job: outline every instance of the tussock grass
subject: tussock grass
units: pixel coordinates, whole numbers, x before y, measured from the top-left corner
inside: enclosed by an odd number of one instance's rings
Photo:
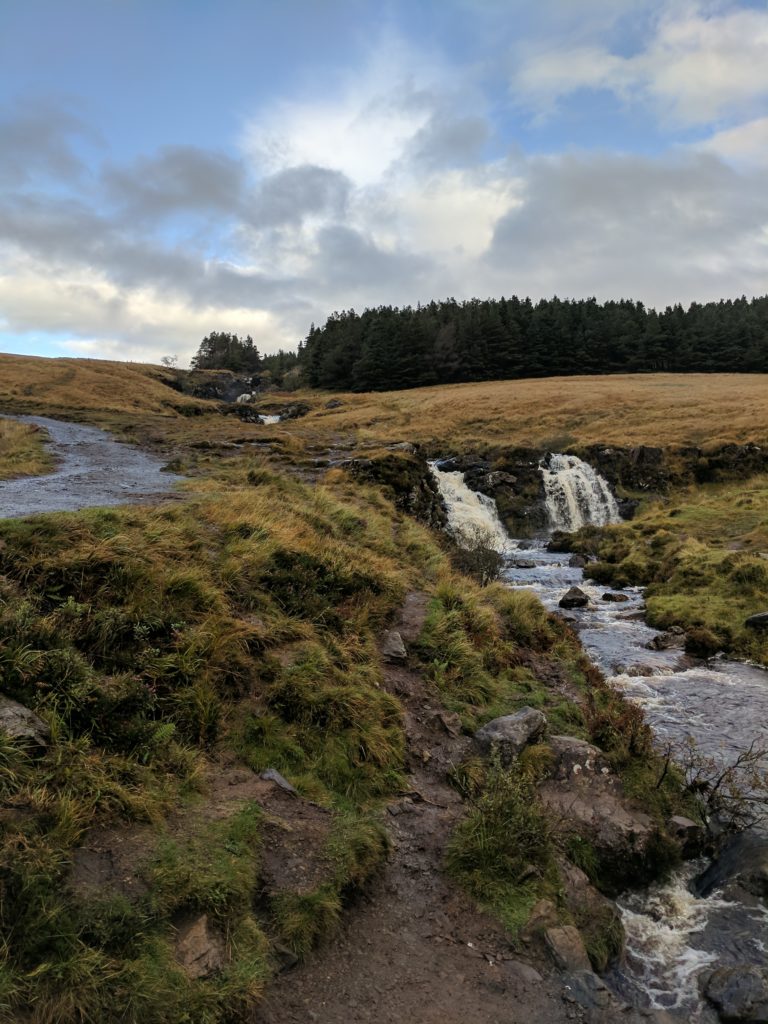
[[[128,507],[0,522],[0,668],[4,693],[31,708],[51,725],[51,742],[44,756],[36,759],[5,737],[0,744],[0,789],[7,808],[0,845],[0,928],[5,937],[2,997],[14,1013],[34,1004],[33,1024],[107,1019],[110,1013],[128,1021],[209,1022],[240,1019],[259,992],[269,969],[269,943],[248,910],[259,897],[260,818],[251,808],[189,836],[166,833],[165,819],[199,796],[205,764],[235,752],[255,769],[278,768],[306,796],[332,809],[335,822],[326,853],[328,872],[314,893],[281,893],[267,912],[267,924],[302,955],[336,919],[347,894],[380,863],[386,848],[370,811],[403,785],[404,734],[400,705],[382,689],[376,636],[412,585],[429,586],[448,559],[426,530],[400,516],[379,493],[338,479],[333,486],[312,488],[275,473],[256,460],[243,457],[195,484],[186,503],[155,508]],[[76,897],[67,884],[70,862],[88,827],[144,822],[155,848],[140,870],[149,891],[138,903],[117,898],[96,903]],[[176,914],[206,912],[225,937],[230,956],[226,969],[206,980],[190,981],[173,960],[172,939]]]
[[[42,475],[52,470],[54,461],[45,446],[46,433],[33,424],[22,423],[6,418],[0,418],[0,481],[17,477]]]

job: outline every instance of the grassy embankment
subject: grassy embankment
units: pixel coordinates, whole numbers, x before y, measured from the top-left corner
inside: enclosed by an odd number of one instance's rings
[[[237,467],[211,471],[183,505],[63,514],[0,523],[0,666],[5,694],[35,710],[51,726],[51,745],[38,759],[6,739],[2,745],[2,952],[0,1002],[7,1019],[39,1022],[120,1019],[145,1022],[220,1021],[244,1017],[265,983],[274,942],[303,954],[338,915],[344,895],[379,865],[387,847],[374,811],[403,786],[404,732],[399,704],[381,688],[375,636],[410,586],[426,587],[435,596],[418,652],[435,693],[472,728],[498,713],[532,702],[547,709],[554,727],[597,737],[609,721],[616,763],[638,762],[640,724],[588,669],[576,641],[529,596],[494,587],[483,592],[454,574],[432,534],[396,512],[375,490],[359,488],[336,471],[324,486],[312,490],[245,457]],[[267,816],[254,801],[231,802],[227,813],[208,814],[211,780],[233,759],[258,771],[271,767],[283,772],[303,796],[331,810],[331,826],[319,855],[324,869],[313,887],[265,891],[259,868]],[[140,883],[128,894],[119,887],[83,891],[72,883],[71,856],[92,829],[139,837],[130,868]],[[207,979],[190,980],[174,960],[174,928],[188,912],[206,912],[227,948],[226,968]],[[482,899],[515,923],[543,889],[556,895],[557,877],[548,868],[522,887],[477,868],[464,880],[474,892],[487,877],[500,889],[485,891]],[[535,651],[540,675],[558,680],[550,687],[529,666]],[[581,695],[581,708],[562,694],[563,685]]]
[[[649,623],[662,629],[678,624],[689,631],[688,646],[691,653],[708,656],[720,650],[768,665],[768,635],[744,627],[747,616],[768,609],[768,478],[756,477],[751,480],[698,487],[646,506],[632,522],[598,531],[589,528],[569,541],[569,548],[596,555],[599,560],[588,567],[587,574],[599,582],[616,586],[645,584]]]
[[[0,523],[0,668],[4,693],[34,709],[52,728],[45,756],[33,757],[6,740],[0,752],[2,798],[0,1016],[40,1024],[114,1018],[151,1023],[245,1019],[263,986],[279,943],[302,955],[338,916],[345,895],[375,869],[386,852],[377,810],[405,784],[402,708],[383,690],[375,637],[410,587],[426,588],[433,600],[415,656],[437,700],[460,714],[465,729],[525,704],[544,707],[554,730],[589,738],[606,749],[630,792],[661,821],[681,799],[672,775],[661,788],[642,718],[602,684],[566,627],[548,616],[531,596],[493,587],[482,591],[454,573],[435,536],[400,514],[378,493],[333,470],[319,488],[309,488],[231,443],[264,438],[266,429],[217,415],[216,404],[183,397],[156,379],[159,368],[8,358],[16,369],[2,376],[5,407],[87,420],[183,449],[183,461],[197,476],[187,502],[154,509],[121,508]],[[553,400],[561,384],[533,381],[371,396],[344,396],[341,410],[324,409],[328,396],[311,396],[311,415],[268,431],[279,457],[298,462],[310,456],[309,445],[447,439],[467,448],[490,429],[511,445],[554,435],[542,412],[544,388]],[[448,867],[474,895],[516,929],[542,894],[562,904],[556,858],[567,851],[599,880],[600,866],[582,842],[551,832],[529,799],[543,752],[533,749],[519,779],[496,775],[475,761],[456,767],[456,785],[475,802],[451,849]],[[310,887],[269,886],[262,877],[272,820],[257,800],[232,800],[212,813],[215,780],[232,762],[258,770],[272,766],[330,815]],[[138,881],[132,889],[79,890],[72,880],[72,857],[95,827],[101,834],[140,837],[130,868]],[[224,968],[206,979],[192,979],[177,965],[174,932],[184,914],[206,912],[226,951]],[[564,415],[586,424],[590,403],[607,402],[616,380],[568,381],[577,408]],[[535,872],[518,838],[532,827],[542,834]],[[612,951],[603,934],[591,939],[596,964]],[[639,378],[634,400],[639,418],[649,379]],[[527,415],[533,434],[519,438]],[[701,422],[690,407],[687,423]]]
[[[33,425],[18,422],[8,419],[0,418],[0,481],[22,476],[41,475],[53,469],[53,460],[45,446],[45,433]]]

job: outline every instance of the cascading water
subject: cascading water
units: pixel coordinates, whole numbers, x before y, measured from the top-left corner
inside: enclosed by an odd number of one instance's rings
[[[586,524],[603,525],[620,522],[621,518],[616,500],[607,482],[587,463],[573,455],[551,454],[540,466],[543,478],[546,500],[546,506],[552,528],[567,532],[576,531]]]
[[[430,469],[436,481],[447,510],[449,531],[457,538],[472,538],[480,532],[498,552],[503,553],[510,549],[511,541],[499,517],[494,500],[488,496],[470,489],[464,481],[464,474],[459,471],[442,471],[437,463],[431,462]]]
[[[583,646],[615,687],[642,706],[659,740],[681,741],[692,735],[704,755],[732,757],[753,742],[768,743],[768,673],[758,668],[721,659],[704,665],[681,661],[681,650],[657,650],[649,643],[659,634],[642,622],[643,596],[639,588],[624,590],[622,603],[602,602],[604,589],[584,579],[581,569],[568,565],[568,556],[548,551],[542,542],[526,542],[525,563],[510,562],[503,576],[508,586],[532,589],[549,609],[556,612],[564,590],[579,584],[591,599],[588,607],[574,613]],[[692,862],[668,881],[618,900],[627,934],[627,959],[609,977],[611,987],[634,1006],[668,1010],[671,1019],[691,1024],[710,1024],[718,1019],[698,990],[701,976],[714,965],[764,963],[767,910],[759,901],[745,902],[738,896],[726,899],[716,892],[704,899],[692,895],[688,882],[703,866]],[[572,531],[587,523],[602,525],[620,520],[617,505],[608,485],[592,468],[574,456],[553,455],[541,466],[552,528]],[[431,467],[447,509],[451,531],[458,534],[481,528],[500,552],[512,554],[519,543],[506,535],[492,499],[469,489],[461,472],[445,472],[433,463]]]

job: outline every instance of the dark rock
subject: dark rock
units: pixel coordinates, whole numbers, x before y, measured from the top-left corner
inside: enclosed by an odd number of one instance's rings
[[[387,450],[394,451],[402,451],[412,455],[416,454],[418,450],[417,446],[410,442],[400,442],[387,445]]]
[[[621,913],[616,903],[601,894],[582,870],[563,857],[558,864],[564,891],[566,908],[574,924],[581,932],[594,969],[603,972],[621,959],[624,950],[625,936]]]
[[[675,815],[670,818],[667,823],[667,832],[679,843],[683,856],[690,858],[700,854],[706,842],[706,830],[702,825],[685,816]]]
[[[0,695],[0,727],[11,739],[20,741],[26,745],[43,749],[47,746],[50,735],[50,730],[47,724],[33,712],[24,706],[10,699]]]
[[[304,403],[295,403],[288,406],[280,412],[281,420],[289,420],[299,418],[309,413],[310,411],[310,406]]]
[[[381,642],[381,653],[385,662],[392,663],[402,663],[407,661],[407,651],[403,640],[399,632],[392,630],[383,631]]]
[[[579,554],[573,554],[570,558],[568,562],[568,566],[572,568],[585,568],[587,564],[587,559],[583,556]]]
[[[279,786],[280,788],[294,796],[299,796],[298,791],[275,769],[269,768],[260,773],[259,777],[263,780],[272,782]]]
[[[655,671],[653,666],[642,664],[638,664],[627,667],[625,674],[631,677],[649,677],[654,675]]]
[[[493,490],[498,487],[503,486],[511,487],[517,483],[517,477],[509,473],[501,471],[494,471],[487,474],[484,481],[487,489]]]
[[[566,609],[582,608],[588,605],[589,601],[588,595],[579,588],[574,586],[569,589],[559,601],[559,606]]]
[[[206,913],[177,926],[175,949],[176,960],[190,978],[198,979],[208,977],[221,969],[225,962],[225,949],[224,942],[211,928]]]
[[[602,595],[602,600],[606,602],[619,603],[623,603],[627,602],[631,599],[628,595],[614,592],[607,592]]]
[[[544,732],[547,722],[545,715],[537,709],[525,707],[515,713],[492,720],[478,730],[475,735],[475,739],[483,753],[489,754],[497,749],[503,763],[508,764],[517,757],[527,744],[539,738]]]
[[[559,970],[570,972],[585,971],[591,971],[591,966],[584,942],[578,929],[572,925],[565,925],[546,929],[544,937],[546,944],[555,965]]]
[[[324,405],[325,409],[334,409],[342,407],[344,403],[338,399],[331,399]]]
[[[722,1021],[730,1022],[747,1022],[747,1024],[766,1024],[768,1020],[768,968],[748,965],[721,967],[710,974],[703,985],[705,997],[715,1005]]]
[[[628,1006],[610,989],[604,981],[593,972],[584,970],[572,973],[565,978],[565,987],[563,998],[568,1002],[575,1003],[585,1011],[587,1024],[663,1024],[682,1024],[680,1018],[661,1010],[635,1009]]]
[[[768,612],[762,612],[753,615],[747,618],[744,623],[745,627],[757,630],[768,630]]]
[[[536,562],[529,560],[519,560],[511,563],[513,568],[520,569],[529,569],[536,568],[537,564]]]
[[[659,634],[646,644],[646,648],[652,650],[665,650],[675,648],[682,648],[685,643],[685,631],[681,627],[673,626],[666,631]]]
[[[731,885],[737,886],[754,895],[768,897],[768,839],[748,833],[741,833],[729,839],[715,860],[699,875],[691,883],[692,890],[697,896],[706,897],[713,891]]]
[[[636,513],[640,503],[638,500],[632,499],[617,500],[618,511],[623,520],[628,521],[634,519]]]
[[[518,550],[528,550],[532,549],[535,545],[533,541],[526,540],[522,540],[518,542]]]

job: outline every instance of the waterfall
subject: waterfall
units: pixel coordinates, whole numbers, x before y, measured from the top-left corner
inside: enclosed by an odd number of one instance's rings
[[[479,531],[486,535],[490,543],[498,552],[503,553],[510,549],[511,541],[499,517],[494,500],[488,496],[470,489],[464,481],[464,474],[459,471],[444,471],[439,469],[437,463],[431,462],[429,466],[446,506],[448,518],[448,529],[458,540],[463,536],[472,537]]]
[[[541,465],[546,498],[546,506],[552,528],[570,533],[587,524],[604,525],[621,521],[617,503],[608,484],[590,465],[573,455],[551,454]]]

